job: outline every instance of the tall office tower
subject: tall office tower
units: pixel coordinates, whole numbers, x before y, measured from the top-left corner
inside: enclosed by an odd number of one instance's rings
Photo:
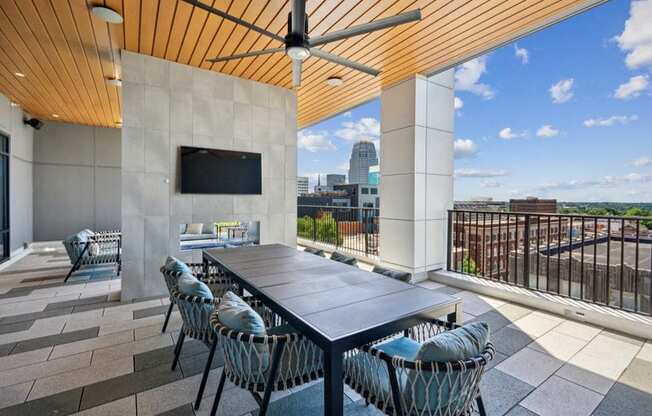
[[[342,174],[327,174],[326,177],[327,184],[326,184],[328,188],[332,190],[335,185],[345,184],[346,182],[346,175]]]
[[[309,193],[309,178],[307,177],[297,177],[297,192],[298,196]]]
[[[369,167],[378,164],[378,158],[376,152],[375,145],[369,141],[359,141],[353,147],[349,164],[349,184],[355,184],[360,183],[364,184],[368,183],[368,179]]]

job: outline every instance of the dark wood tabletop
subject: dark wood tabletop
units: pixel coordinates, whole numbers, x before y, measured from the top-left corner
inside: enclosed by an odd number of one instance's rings
[[[321,347],[326,353],[326,375],[325,402],[327,415],[342,415],[341,359],[343,352],[407,328],[415,324],[423,316],[436,317],[447,316],[452,320],[461,321],[461,299],[403,282],[279,244],[265,245],[220,249],[208,249],[204,251],[204,261],[218,264],[232,274],[239,285],[260,299],[269,307]]]

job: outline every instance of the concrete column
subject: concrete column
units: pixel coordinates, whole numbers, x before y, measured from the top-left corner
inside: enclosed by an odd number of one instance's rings
[[[453,207],[454,113],[454,88],[453,69],[427,78],[419,75],[383,89],[381,96],[381,107],[380,254],[381,260],[386,266],[412,273],[414,282],[426,279],[428,271],[446,268],[446,254],[447,210]]]

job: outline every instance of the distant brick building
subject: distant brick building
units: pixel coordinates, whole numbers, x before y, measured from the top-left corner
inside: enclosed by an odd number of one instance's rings
[[[557,203],[556,199],[541,199],[534,197],[528,197],[524,199],[510,199],[509,204],[509,208],[511,212],[541,213],[557,213]]]

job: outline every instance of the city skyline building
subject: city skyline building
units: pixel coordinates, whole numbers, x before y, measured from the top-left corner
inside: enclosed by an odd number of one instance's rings
[[[349,184],[366,184],[369,180],[369,169],[370,167],[379,163],[374,143],[369,141],[361,141],[354,144],[349,161],[349,173],[348,171]]]
[[[309,193],[309,178],[300,176],[298,177],[297,178],[297,196],[300,196]]]

